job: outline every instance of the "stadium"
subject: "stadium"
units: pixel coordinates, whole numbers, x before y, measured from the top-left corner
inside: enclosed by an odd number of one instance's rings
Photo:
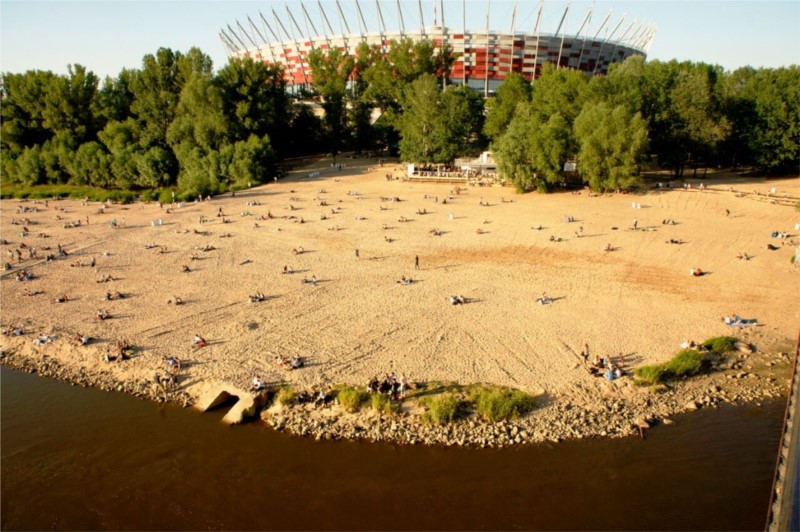
[[[452,49],[455,60],[450,75],[450,84],[467,86],[488,96],[492,95],[510,72],[517,72],[530,81],[537,79],[545,63],[582,71],[590,75],[605,74],[611,64],[637,54],[645,57],[656,32],[655,26],[633,19],[628,21],[625,14],[616,22],[611,11],[591,31],[594,3],[585,14],[571,12],[571,2],[548,20],[558,23],[548,32],[544,0],[537,3],[525,1],[487,3],[434,0],[410,2],[377,0],[373,3],[360,0],[324,2],[318,0],[315,5],[298,2],[284,5],[285,10],[272,8],[269,12],[247,17],[246,24],[239,21],[222,29],[219,34],[228,58],[250,57],[283,67],[287,87],[294,90],[311,84],[312,76],[307,56],[313,50],[338,48],[353,55],[362,41],[388,54],[391,41],[409,37],[412,41],[431,40],[438,50],[447,45]],[[492,19],[496,20],[504,14],[510,30],[501,32],[490,29]],[[485,14],[485,26],[481,29],[468,29],[467,23]],[[568,33],[571,15],[577,30]],[[530,31],[517,31],[525,22]]]

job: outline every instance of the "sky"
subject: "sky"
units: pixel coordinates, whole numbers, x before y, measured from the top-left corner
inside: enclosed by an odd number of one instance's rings
[[[219,37],[219,30],[238,21],[247,26],[247,16],[258,22],[262,12],[270,23],[273,9],[286,19],[287,5],[303,29],[305,25],[299,0],[223,1],[162,1],[150,0],[122,1],[100,0],[88,1],[0,0],[0,72],[23,72],[30,69],[50,70],[64,75],[69,64],[81,64],[102,78],[116,75],[124,68],[140,68],[144,55],[165,47],[184,52],[195,45],[211,57],[217,70],[227,62],[226,52]],[[627,13],[622,30],[634,19],[655,25],[658,30],[649,50],[648,59],[706,62],[732,70],[748,65],[755,67],[777,67],[800,63],[800,0],[757,0],[739,1],[707,0],[597,1],[573,0],[566,21],[566,31],[574,35],[592,5],[594,9],[589,27],[590,35],[595,33],[611,9],[610,29]],[[515,0],[489,0],[489,23],[492,30],[509,31]],[[545,0],[541,25],[542,32],[554,33],[567,5],[567,0]],[[535,23],[539,0],[517,0],[516,31],[531,31]],[[466,0],[467,29],[482,30],[486,27],[487,0]],[[462,28],[462,0],[444,0],[445,22],[449,27]],[[417,0],[400,0],[407,30],[420,28]],[[380,0],[387,30],[399,28],[396,0]],[[375,0],[361,0],[360,4],[370,31],[378,31]],[[356,31],[358,18],[354,0],[340,0],[345,17],[352,30]],[[334,0],[321,0],[333,28],[338,32],[339,21]],[[425,26],[433,25],[434,0],[422,0]],[[320,30],[317,0],[304,0],[312,21]],[[441,7],[437,7],[437,20],[441,24]]]

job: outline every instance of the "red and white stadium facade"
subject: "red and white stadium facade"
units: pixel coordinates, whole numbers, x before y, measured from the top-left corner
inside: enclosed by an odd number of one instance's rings
[[[360,43],[365,42],[387,54],[392,40],[409,38],[415,41],[430,40],[439,48],[449,45],[455,58],[449,81],[457,85],[465,84],[487,96],[493,93],[510,72],[517,72],[531,82],[538,77],[544,64],[548,63],[593,74],[605,74],[611,63],[620,62],[633,55],[646,55],[657,30],[654,26],[638,22],[636,18],[626,24],[626,14],[615,24],[611,23],[612,13],[608,14],[597,29],[589,33],[593,8],[587,12],[575,34],[567,34],[566,27],[571,5],[567,4],[554,33],[541,32],[544,0],[533,6],[524,0],[520,4],[520,12],[529,7],[536,21],[531,32],[517,32],[514,27],[518,11],[518,2],[514,0],[509,33],[489,30],[491,0],[486,2],[486,29],[479,31],[466,29],[468,6],[477,6],[476,2],[461,1],[460,17],[463,22],[461,29],[445,26],[444,0],[433,0],[433,26],[425,27],[422,0],[412,4],[377,0],[372,13],[379,31],[369,32],[361,2],[357,0],[346,2],[347,10],[343,10],[341,1],[328,2],[328,9],[337,16],[341,31],[334,32],[322,2],[318,0],[319,17],[313,18],[303,2],[291,3],[292,7],[301,9],[297,18],[287,3],[284,19],[272,8],[271,17],[259,12],[258,23],[248,16],[246,26],[237,21],[234,28],[229,25],[219,33],[228,57],[250,57],[283,67],[286,81],[291,89],[311,84],[312,76],[307,56],[312,50],[337,48],[354,55]],[[417,7],[421,29],[406,30],[404,21]],[[398,30],[386,31],[384,12],[394,14],[400,26]],[[350,31],[353,17],[358,26],[358,31]],[[306,31],[301,30],[298,19],[302,21]],[[316,30],[319,23],[323,31]]]

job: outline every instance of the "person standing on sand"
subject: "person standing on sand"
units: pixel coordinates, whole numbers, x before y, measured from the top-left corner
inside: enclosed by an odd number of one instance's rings
[[[419,262],[419,255],[415,256],[415,270],[419,270],[420,269]]]
[[[356,248],[355,251],[355,257],[358,259],[360,256],[359,249]]]
[[[637,230],[638,226],[638,221],[639,220],[635,219],[633,221],[633,229],[636,230]]]

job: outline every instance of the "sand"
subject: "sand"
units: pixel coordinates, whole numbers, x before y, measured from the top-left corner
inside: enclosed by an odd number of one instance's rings
[[[222,381],[246,388],[255,374],[268,382],[288,381],[300,387],[337,383],[364,384],[372,376],[393,370],[415,380],[485,382],[591,402],[601,380],[584,371],[579,354],[587,343],[593,356],[625,356],[626,369],[670,359],[683,341],[733,333],[762,349],[789,349],[800,317],[800,270],[789,263],[796,248],[770,236],[771,231],[788,231],[796,241],[800,215],[792,206],[800,195],[800,179],[750,180],[727,176],[707,180],[710,190],[654,190],[644,195],[571,193],[517,195],[510,187],[468,187],[456,196],[453,184],[385,180],[395,165],[378,167],[374,160],[356,159],[337,172],[324,159],[293,173],[285,180],[175,208],[171,214],[157,204],[112,205],[97,215],[100,204],[66,200],[42,203],[2,200],[3,259],[23,241],[44,256],[60,242],[71,255],[55,261],[27,260],[21,263],[38,277],[31,282],[16,282],[13,269],[2,276],[2,323],[24,327],[26,336],[2,339],[2,346],[35,357],[46,355],[87,371],[114,371],[121,379],[149,379],[167,355],[189,362],[182,385],[190,394],[204,382]],[[99,357],[119,338],[140,348],[136,357],[119,364],[105,364]],[[307,366],[294,372],[281,369],[274,364],[275,355],[303,356]],[[759,327],[740,330],[727,327],[720,318],[732,314],[759,320]],[[66,342],[76,331],[98,339],[92,346],[76,349]],[[32,338],[45,332],[59,337],[52,345],[32,346]],[[12,220],[30,219],[30,235],[22,238]],[[196,333],[208,340],[208,347],[193,350],[191,343]],[[248,296],[261,290],[268,298],[264,302],[248,304]],[[106,290],[126,294],[123,300],[102,301]],[[102,322],[94,319],[98,309],[106,309],[113,318]],[[555,301],[547,306],[534,303],[545,291]],[[449,295],[464,295],[468,304],[452,306]],[[96,267],[70,266],[95,257]],[[695,278],[688,274],[696,266],[709,274]],[[35,213],[16,213],[22,205],[40,209]],[[416,281],[407,287],[396,282],[404,275]],[[313,275],[320,281],[314,287],[300,281]],[[22,296],[25,288],[44,292],[32,297]],[[183,299],[181,307],[166,303],[176,295]],[[765,195],[771,187],[776,187],[775,204]],[[748,262],[735,257],[742,251],[754,256]],[[71,299],[65,303],[53,303],[62,292]],[[65,222],[78,220],[82,226],[64,229]],[[115,277],[111,283],[96,283],[105,274]],[[294,268],[294,274],[281,274],[284,265]],[[229,224],[216,215],[221,208]],[[259,220],[270,211],[274,219]]]

